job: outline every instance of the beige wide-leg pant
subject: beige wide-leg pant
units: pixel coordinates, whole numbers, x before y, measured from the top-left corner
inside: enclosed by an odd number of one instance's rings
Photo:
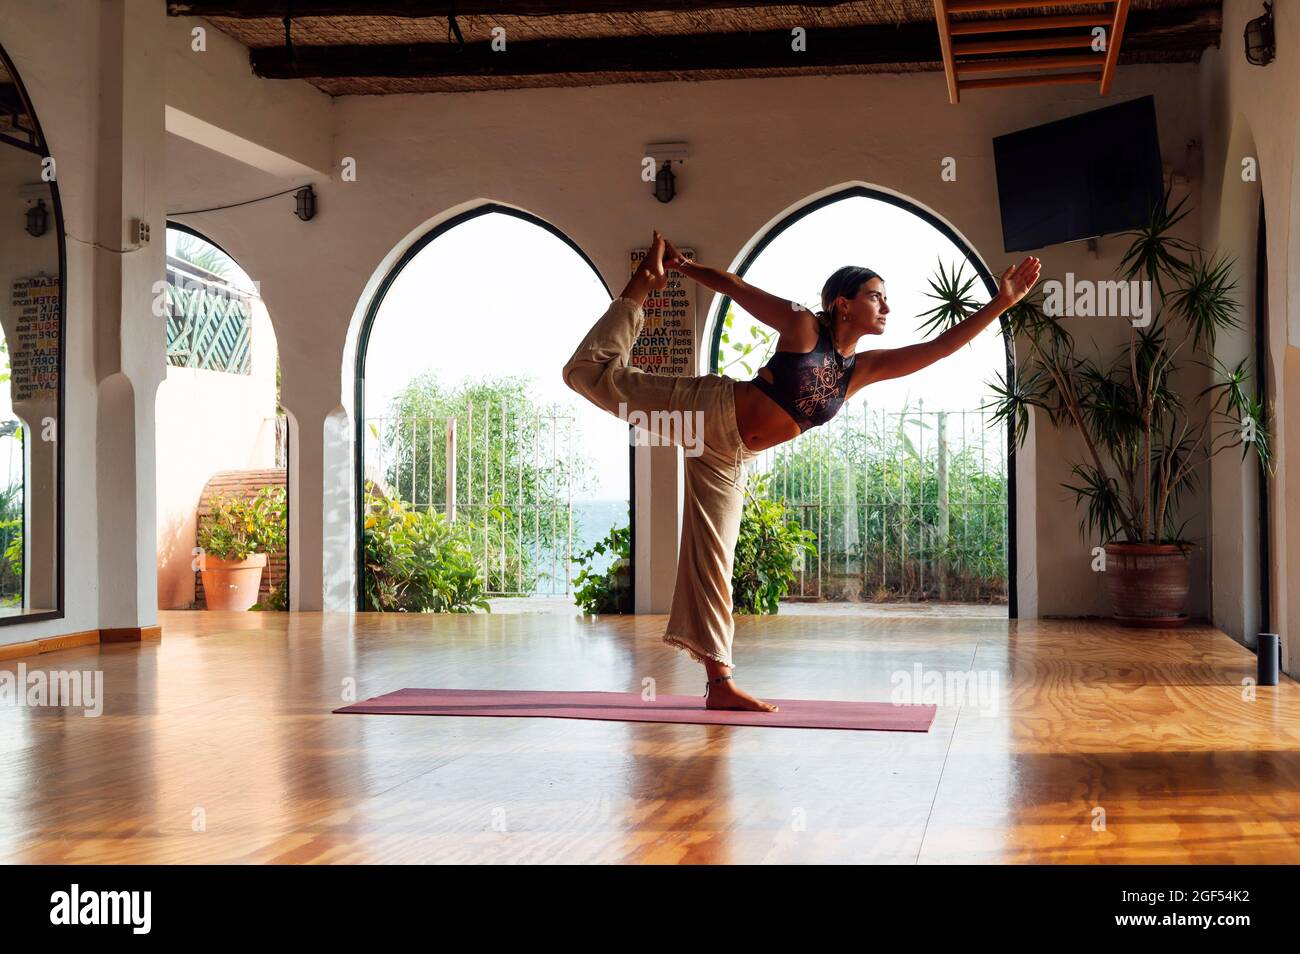
[[[740,525],[748,461],[758,455],[744,445],[736,421],[733,378],[715,374],[691,377],[656,375],[628,366],[630,351],[645,321],[644,310],[629,298],[617,298],[595,324],[562,370],[565,384],[601,408],[636,425],[648,419],[666,422],[668,417],[650,418],[657,412],[676,412],[678,435],[688,434],[680,421],[688,418],[703,434],[677,443],[685,449],[684,506],[676,583],[664,641],[688,652],[697,661],[713,660],[731,667],[734,632],[732,581],[734,553]],[[665,442],[672,433],[656,431]]]

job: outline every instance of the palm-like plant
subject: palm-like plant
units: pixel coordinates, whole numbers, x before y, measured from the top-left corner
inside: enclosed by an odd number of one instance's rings
[[[1081,354],[1058,316],[1047,313],[1041,293],[1029,295],[1006,313],[1007,331],[1028,343],[1028,358],[1014,374],[991,384],[996,398],[989,406],[995,421],[1012,422],[1017,445],[1022,445],[1027,434],[1030,407],[1042,410],[1054,425],[1075,428],[1084,439],[1088,457],[1071,468],[1076,482],[1063,484],[1083,509],[1079,532],[1096,531],[1107,544],[1122,534],[1127,543],[1183,542],[1172,523],[1182,496],[1197,483],[1200,468],[1221,452],[1240,447],[1243,461],[1252,449],[1271,474],[1273,466],[1268,436],[1272,410],[1248,392],[1249,370],[1245,359],[1229,369],[1211,354],[1218,332],[1238,325],[1231,259],[1210,260],[1203,250],[1169,233],[1186,214],[1184,198],[1171,210],[1167,190],[1143,228],[1124,233],[1133,240],[1116,270],[1123,279],[1150,281],[1158,307],[1148,327],[1130,326],[1129,341],[1111,361]],[[928,295],[940,303],[925,315],[927,327],[942,328],[963,319],[973,307],[960,269],[947,274],[941,265]],[[1171,381],[1179,370],[1176,360],[1185,348],[1192,362],[1208,368],[1215,382],[1187,402]]]

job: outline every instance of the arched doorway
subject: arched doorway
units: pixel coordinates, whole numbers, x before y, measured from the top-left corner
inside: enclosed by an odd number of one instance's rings
[[[258,285],[226,250],[199,231],[178,222],[169,222],[166,231],[166,276],[159,311],[166,324],[167,373],[157,392],[155,421],[157,453],[158,603],[161,609],[210,609],[204,571],[207,555],[239,560],[235,551],[215,552],[218,548],[251,547],[267,556],[253,608],[260,610],[289,610],[288,425],[280,400],[280,372],[277,340]]]
[[[801,525],[818,535],[818,555],[802,563],[794,598],[884,603],[921,601],[943,603],[954,611],[1016,615],[1015,550],[1015,449],[1010,428],[992,427],[993,414],[983,407],[986,384],[997,375],[1013,376],[1014,352],[1002,329],[991,327],[966,349],[915,375],[862,389],[831,423],[812,430],[760,459],[759,469],[770,473],[770,491],[799,513]],[[925,336],[910,319],[936,304],[924,297],[940,266],[971,281],[970,296],[981,303],[996,292],[997,284],[984,262],[953,228],[933,213],[897,195],[864,186],[851,186],[816,199],[770,226],[734,270],[750,282],[817,310],[824,278],[844,263],[867,266],[884,277],[896,321],[880,340],[860,342],[859,350],[908,344]],[[713,310],[709,371],[750,379],[776,348],[776,337],[723,295]]]
[[[617,530],[630,558],[631,470],[626,424],[592,407],[573,401],[558,372],[586,327],[609,305],[611,293],[588,256],[559,229],[524,211],[490,202],[450,218],[413,243],[383,278],[369,304],[357,337],[355,388],[358,611],[450,611],[539,609],[573,612],[577,574],[610,572],[616,555],[607,551],[574,562]],[[427,584],[448,566],[461,567],[439,595]],[[425,527],[424,535],[412,550],[405,526]]]
[[[1270,508],[1270,479],[1257,454],[1254,464],[1232,454],[1218,454],[1209,461],[1208,474],[1214,506],[1207,510],[1211,588],[1211,621],[1223,631],[1248,647],[1255,645],[1254,633],[1274,630],[1273,553]],[[1219,197],[1217,251],[1235,261],[1240,323],[1217,334],[1211,347],[1214,361],[1229,369],[1244,361],[1252,377],[1251,390],[1264,407],[1273,406],[1277,383],[1271,371],[1268,299],[1267,224],[1265,219],[1264,180],[1269,171],[1262,167],[1252,127],[1244,114],[1234,116],[1223,171],[1222,190]]]
[[[60,618],[64,616],[64,478],[66,299],[66,236],[55,162],[22,79],[5,51],[0,47],[0,205],[4,212],[0,230],[0,290],[5,302],[0,313],[0,625]]]

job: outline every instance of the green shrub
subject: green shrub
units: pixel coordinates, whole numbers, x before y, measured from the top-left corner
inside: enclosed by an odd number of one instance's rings
[[[252,605],[249,610],[258,611],[287,611],[287,580],[283,580],[268,590],[267,598]]]
[[[816,536],[813,531],[801,529],[784,502],[769,498],[768,474],[749,475],[734,563],[732,589],[734,613],[777,614],[780,599],[788,593],[794,581],[794,562],[800,551],[816,552]]]
[[[484,594],[484,581],[473,555],[468,531],[459,524],[449,523],[444,515],[436,512],[408,510],[402,502],[368,492],[364,537],[365,567],[365,608],[377,611],[466,613],[478,608],[491,611]]]
[[[586,615],[606,613],[632,613],[632,592],[630,582],[630,527],[612,528],[607,536],[588,550],[574,557],[574,561],[582,567],[575,579],[575,601]],[[613,553],[617,558],[604,572],[593,572],[585,565],[608,553]]]
[[[220,559],[232,561],[246,560],[253,553],[274,554],[285,550],[287,531],[286,517],[287,495],[285,487],[264,487],[251,499],[237,494],[223,494],[211,501],[210,512],[200,522],[196,542],[203,551]]]

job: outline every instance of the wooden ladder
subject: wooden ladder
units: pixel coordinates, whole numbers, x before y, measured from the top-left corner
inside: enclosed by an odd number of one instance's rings
[[[950,103],[958,104],[961,90],[1088,82],[1098,82],[1101,95],[1107,94],[1113,80],[1130,0],[1109,0],[1095,5],[1103,9],[1091,14],[1051,15],[1050,8],[1079,4],[1080,0],[934,0]],[[1029,10],[1032,15],[987,19],[951,19],[956,14]],[[1105,29],[1105,51],[1093,51],[1093,31],[1097,26]]]

